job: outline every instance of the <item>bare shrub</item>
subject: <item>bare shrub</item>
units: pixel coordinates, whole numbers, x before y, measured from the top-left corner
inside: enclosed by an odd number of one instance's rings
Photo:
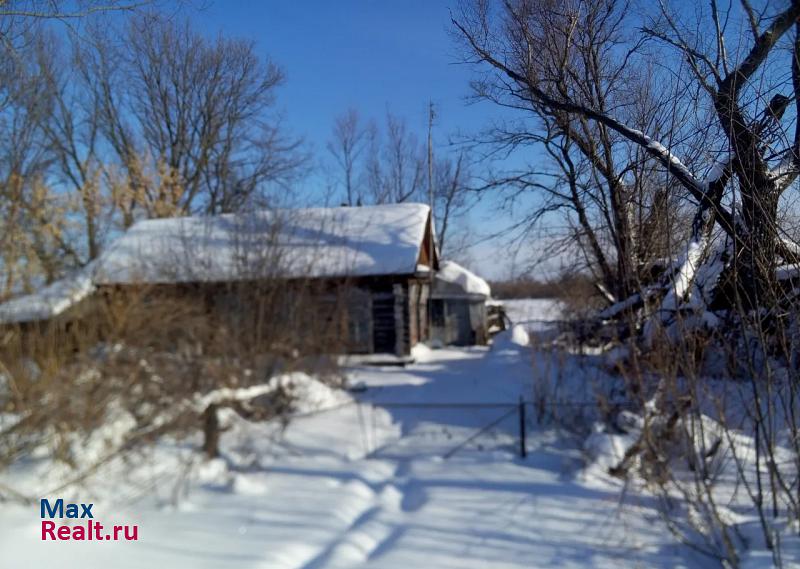
[[[104,288],[80,306],[80,316],[57,318],[49,322],[4,326],[0,348],[0,373],[4,381],[0,393],[3,415],[0,431],[0,469],[34,452],[46,452],[59,462],[78,467],[75,452],[81,453],[81,442],[101,436],[118,421],[127,420],[122,440],[110,441],[107,451],[96,457],[96,464],[80,464],[82,472],[94,469],[106,461],[151,444],[165,436],[188,441],[203,433],[202,450],[211,457],[218,455],[221,430],[216,412],[227,406],[248,420],[265,420],[285,416],[294,407],[290,396],[267,383],[274,375],[304,369],[326,380],[340,382],[334,360],[319,355],[342,351],[342,316],[347,286],[323,294],[318,283],[275,279],[210,286],[190,285],[176,286],[136,285]]]

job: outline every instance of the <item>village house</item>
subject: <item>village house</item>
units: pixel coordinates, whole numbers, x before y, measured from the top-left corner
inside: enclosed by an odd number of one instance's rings
[[[88,306],[110,295],[147,288],[148,293],[194,299],[210,313],[224,314],[228,323],[244,322],[258,299],[260,282],[279,282],[286,311],[279,320],[271,319],[266,326],[287,326],[292,319],[290,295],[313,290],[311,319],[336,319],[337,351],[350,354],[389,354],[407,357],[415,344],[433,339],[441,343],[467,344],[487,342],[484,303],[490,292],[484,281],[449,262],[436,280],[431,278],[440,268],[429,207],[419,203],[370,206],[257,211],[248,213],[144,220],[137,222],[108,247],[100,257],[75,275],[54,283],[33,294],[14,299],[0,305],[0,324],[23,328],[56,322],[69,323],[80,319]],[[429,306],[433,307],[433,336],[430,329]],[[430,293],[432,281],[436,292],[432,303]],[[253,291],[243,298],[241,290]]]

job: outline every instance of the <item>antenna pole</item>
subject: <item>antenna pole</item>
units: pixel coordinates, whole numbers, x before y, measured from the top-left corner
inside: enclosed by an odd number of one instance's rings
[[[434,206],[433,167],[433,154],[432,131],[435,114],[433,102],[429,100],[428,133],[428,192],[431,228],[429,248],[429,288],[427,313],[428,327],[428,334],[430,339],[432,332],[432,298],[434,283],[434,268],[435,240],[433,236]]]

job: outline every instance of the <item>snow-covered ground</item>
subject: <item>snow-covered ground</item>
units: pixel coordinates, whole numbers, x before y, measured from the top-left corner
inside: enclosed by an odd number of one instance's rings
[[[542,331],[551,327],[548,323],[561,319],[563,307],[560,301],[556,299],[544,298],[526,298],[524,299],[507,299],[501,301],[505,308],[507,315],[512,323],[525,326],[527,330],[536,331]]]
[[[518,332],[501,334],[492,348],[416,350],[418,363],[407,367],[348,369],[351,384],[367,388],[362,392],[331,397],[332,408],[297,416],[285,430],[278,424],[249,424],[233,415],[224,417],[229,429],[223,436],[224,458],[205,463],[194,450],[162,443],[151,453],[127,464],[113,463],[77,488],[56,490],[47,463],[31,460],[0,475],[0,482],[33,496],[93,502],[96,521],[140,525],[138,542],[42,542],[38,504],[3,504],[0,513],[0,567],[124,568],[167,567],[172,569],[237,568],[301,569],[347,567],[406,568],[699,567],[702,561],[676,545],[659,520],[655,504],[646,498],[622,497],[619,486],[601,476],[591,476],[584,469],[580,444],[563,433],[529,423],[526,459],[518,457],[518,417],[513,407],[521,395],[530,400],[534,380],[531,351],[511,340],[525,335]],[[465,404],[457,407],[435,407],[454,403]],[[476,403],[497,405],[493,407],[469,406]],[[471,439],[481,428],[495,425]]]

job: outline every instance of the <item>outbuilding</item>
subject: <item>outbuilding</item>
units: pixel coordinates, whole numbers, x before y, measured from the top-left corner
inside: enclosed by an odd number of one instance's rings
[[[439,344],[464,346],[487,344],[489,337],[487,321],[487,302],[491,296],[490,285],[483,279],[454,261],[443,261],[435,276],[431,300],[431,340]]]

